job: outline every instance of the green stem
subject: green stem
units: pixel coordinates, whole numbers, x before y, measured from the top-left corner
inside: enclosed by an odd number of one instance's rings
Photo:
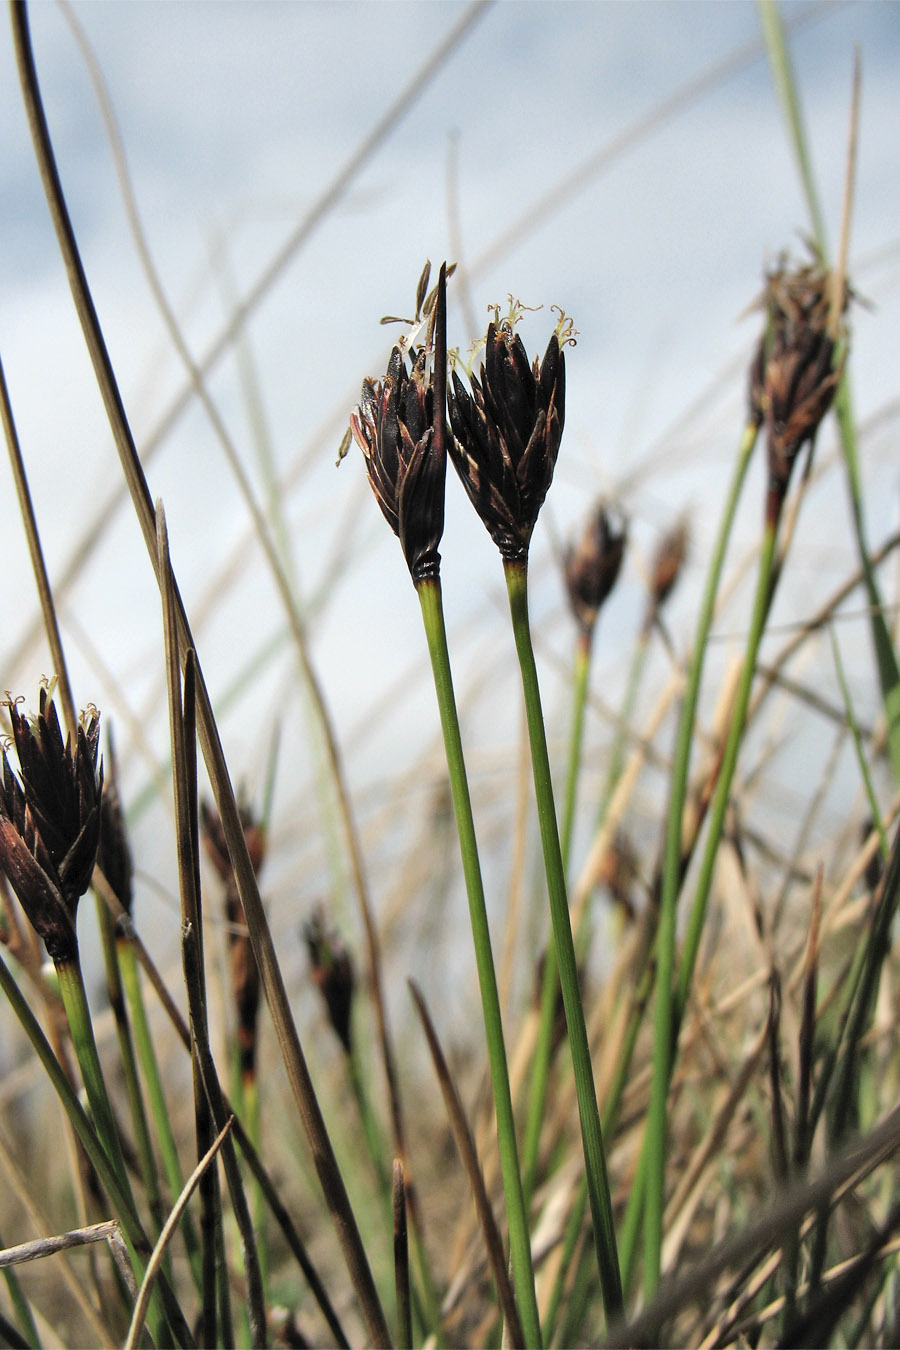
[[[682,828],[700,684],[724,561],[740,497],[757,438],[757,427],[748,423],[743,434],[704,589],[677,734],[668,813],[657,947],[657,965],[652,1082],[646,1146],[651,1150],[650,1189],[654,1195],[647,1218],[646,1243],[651,1287],[655,1289],[660,1267],[666,1124],[666,1101],[673,1049],[671,992],[675,962],[676,906],[684,872],[682,854]],[[636,1178],[623,1229],[623,1251],[632,1250],[641,1204]],[[630,1261],[623,1260],[623,1268],[630,1269]]]
[[[766,526],[760,555],[758,583],[742,671],[735,699],[735,707],[712,803],[706,845],[690,915],[679,969],[676,996],[677,1031],[688,1001],[718,849],[722,834],[741,742],[744,732],[758,653],[772,597],[771,586],[777,538],[777,520],[768,519]]]
[[[98,1134],[110,1161],[118,1176],[121,1189],[133,1200],[118,1133],[98,1054],[79,959],[56,962],[56,970],[61,994],[88,1101]]]
[[[77,954],[74,959],[55,961],[57,978],[89,1106],[99,1138],[117,1178],[120,1189],[135,1214],[136,1210],[116,1124],[101,1067],[79,959]],[[164,1313],[157,1306],[152,1315],[154,1340],[159,1343],[161,1335],[168,1335]],[[131,1260],[136,1261],[137,1257],[134,1251]]]
[[[472,812],[446,640],[440,581],[428,578],[417,587],[433,671],[458,832],[474,942],[497,1124],[498,1144],[507,1210],[513,1281],[527,1345],[541,1347],[542,1340],[535,1290],[527,1216],[520,1172],[498,990]]]
[[[123,986],[131,1014],[136,1049],[146,1089],[156,1137],[170,1194],[174,1198],[181,1194],[184,1184],[184,1178],[178,1154],[146,1013],[134,946],[126,937],[117,937],[117,946]],[[197,1288],[201,1289],[201,1275],[198,1240],[190,1212],[186,1209],[182,1216],[181,1223],[191,1268]]]
[[[528,1207],[535,1185],[541,1130],[543,1124],[553,1046],[553,1033],[557,995],[559,984],[555,955],[551,945],[546,952],[541,988],[540,1016],[538,1033],[530,1075],[530,1084],[523,1152],[523,1189]],[[560,844],[564,869],[568,867],[576,811],[577,789],[581,763],[584,725],[591,660],[593,630],[586,632],[580,629],[576,646],[573,681],[573,710],[568,759],[563,821]]]
[[[125,1002],[112,916],[101,898],[97,896],[97,913],[100,930],[109,999],[115,1021],[124,1081],[128,1099],[139,1163],[154,1227],[154,1233],[157,1238],[165,1221],[155,1160],[137,1067],[134,1045]]]
[[[777,535],[778,513],[768,513],[760,557],[757,589],[743,664],[728,735],[710,809],[708,831],[686,934],[675,994],[675,1005],[669,1016],[670,1037],[664,1042],[656,1029],[654,1079],[659,1091],[652,1101],[648,1133],[649,1159],[645,1214],[645,1257],[644,1288],[647,1299],[655,1290],[659,1281],[664,1197],[665,1130],[665,1103],[679,1029],[689,996],[733,780],[745,726],[758,652],[769,608]],[[662,969],[658,977],[658,1002],[672,1001],[666,995],[671,983],[663,984]]]
[[[505,561],[504,566],[514,636],[521,670],[536,798],[549,896],[554,943],[573,1064],[600,1279],[608,1319],[613,1320],[622,1310],[622,1292],[604,1149],[589,1046],[580,991],[568,899],[553,796],[552,780],[528,615],[527,584],[527,563]]]

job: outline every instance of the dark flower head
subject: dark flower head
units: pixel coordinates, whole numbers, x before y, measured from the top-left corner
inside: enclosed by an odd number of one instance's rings
[[[578,543],[567,550],[564,562],[566,587],[572,612],[583,633],[588,637],[593,631],[599,611],[612,590],[619,574],[627,539],[627,527],[622,516],[600,503],[593,513]]]
[[[318,909],[302,928],[308,950],[314,982],[322,994],[331,1024],[348,1056],[352,1047],[351,1018],[355,981],[352,958],[340,938],[328,929],[323,914]]]
[[[217,810],[207,800],[200,803],[200,820],[202,837],[207,854],[219,877],[228,885],[234,883],[234,875],[223,826]],[[256,818],[250,807],[243,801],[238,801],[238,811],[254,873],[258,875],[265,859],[266,847],[266,831]]]
[[[553,476],[564,423],[565,395],[565,359],[556,333],[551,337],[542,362],[530,364],[524,347],[510,320],[489,325],[480,379],[472,375],[470,395],[455,371],[447,399],[452,436],[449,451],[466,491],[506,562],[525,561],[533,529]]]
[[[838,346],[847,334],[838,322],[833,322],[834,274],[818,262],[790,270],[782,262],[767,278],[763,301],[768,317],[750,372],[750,419],[757,425],[765,424],[771,491],[783,497],[787,490],[794,462],[804,444],[812,441],[835,396],[842,372],[842,362],[835,359]],[[850,293],[845,285],[838,301],[838,320],[846,307]]]
[[[204,801],[200,808],[201,833],[208,857],[225,886],[225,912],[227,924],[229,960],[233,995],[237,1019],[237,1039],[242,1073],[246,1078],[256,1071],[257,1025],[261,991],[259,971],[253,950],[220,816],[212,805]],[[239,814],[251,863],[255,874],[259,874],[265,859],[266,845],[266,831],[245,803],[239,801]]]
[[[360,404],[349,417],[352,433],[363,453],[369,480],[382,512],[399,539],[414,583],[438,577],[440,564],[438,548],[443,531],[446,460],[444,397],[446,361],[446,275],[442,266],[434,312],[433,376],[429,366],[429,346],[410,349],[411,370],[399,346],[393,349],[383,381],[364,380]]]
[[[14,700],[8,699],[13,737],[19,761],[19,778],[13,773],[4,750],[0,803],[0,862],[24,910],[54,961],[69,961],[77,956],[75,921],[78,900],[90,884],[99,845],[103,769],[98,767],[99,715],[94,708],[81,716],[74,752],[68,738],[64,744],[55,706],[47,688],[41,689],[39,716],[29,719],[21,714]]]
[[[682,570],[687,555],[689,540],[687,524],[682,519],[660,541],[654,556],[650,579],[650,591],[645,624],[648,629],[674,589]]]

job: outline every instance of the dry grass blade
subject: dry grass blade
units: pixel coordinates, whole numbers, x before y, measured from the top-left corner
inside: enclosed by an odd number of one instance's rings
[[[0,1253],[0,1269],[52,1255],[70,1248],[103,1241],[109,1241],[114,1234],[121,1236],[121,1231],[117,1220],[108,1220],[52,1237],[37,1239],[3,1249]]]
[[[503,1244],[485,1187],[474,1141],[464,1110],[423,997],[414,981],[409,980],[408,984],[425,1033],[444,1099],[457,1147],[467,1175],[483,1232],[488,1257],[493,1273],[506,1325],[506,1333],[512,1346],[524,1346],[525,1342],[515,1298],[508,1274]]]
[[[840,237],[836,264],[831,277],[832,292],[830,297],[829,328],[832,338],[837,336],[845,297],[846,273],[856,173],[861,85],[861,64],[858,48],[854,55],[853,79],[844,194]]]
[[[53,596],[50,584],[14,418],[3,366],[0,359],[0,413],[19,504],[19,511],[25,530],[46,633],[55,670],[67,728],[74,741],[76,734],[77,721],[75,705],[67,670]]]

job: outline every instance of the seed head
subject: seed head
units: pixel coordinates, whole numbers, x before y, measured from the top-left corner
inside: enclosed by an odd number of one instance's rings
[[[201,833],[208,857],[225,886],[225,911],[228,928],[228,944],[232,989],[237,1018],[237,1034],[242,1074],[246,1077],[254,1073],[256,1061],[257,1025],[261,988],[259,972],[252,946],[220,816],[213,806],[203,801],[200,810]],[[246,804],[239,802],[239,813],[253,871],[257,876],[265,860],[266,842],[265,831]]]
[[[471,395],[454,370],[447,398],[451,430],[450,455],[467,493],[505,561],[525,561],[534,526],[552,480],[564,423],[565,399],[565,359],[556,333],[550,339],[543,360],[530,364],[523,344],[510,319],[489,324],[480,378],[471,375]]]
[[[411,368],[408,372],[402,349],[394,346],[383,381],[363,380],[361,401],[350,417],[351,432],[363,452],[369,480],[382,512],[400,541],[414,584],[439,576],[440,560],[438,546],[443,533],[446,454],[444,395],[446,376],[446,273],[442,266],[435,309],[433,366],[430,370],[428,345],[410,349]]]
[[[207,855],[219,876],[227,885],[234,883],[234,875],[223,826],[217,810],[209,802],[203,801],[200,807],[200,821],[203,840]],[[266,847],[266,832],[256,819],[253,812],[245,802],[240,801],[238,805],[239,815],[254,873],[258,875],[265,859]]]
[[[303,934],[308,949],[314,982],[321,992],[333,1028],[347,1054],[351,1054],[352,1044],[351,1012],[355,985],[355,978],[352,959],[349,952],[337,935],[329,931],[323,914],[318,909],[303,927]]]
[[[650,590],[645,627],[650,627],[676,585],[682,570],[688,552],[689,536],[687,525],[683,519],[662,537],[655,553],[650,579]]]
[[[593,631],[600,609],[609,595],[618,577],[627,540],[627,526],[621,514],[610,510],[602,501],[594,511],[578,543],[568,548],[564,561],[566,587],[572,612],[583,634],[589,637]]]
[[[4,750],[0,802],[0,863],[25,912],[54,961],[69,961],[78,957],[75,920],[78,901],[91,882],[100,836],[100,807],[103,782],[102,762],[98,771],[99,715],[94,708],[81,715],[74,752],[69,738],[64,743],[53,699],[46,687],[41,690],[39,715],[29,719],[20,713],[15,700],[7,696],[12,732],[19,763],[19,778],[13,773]]]
[[[833,281],[830,271],[818,262],[791,270],[783,263],[768,275],[764,295],[767,323],[752,364],[750,382],[750,416],[757,426],[764,423],[766,430],[771,491],[783,498],[787,490],[794,462],[803,445],[814,440],[817,431],[832,402],[841,377],[843,363],[835,361],[837,346],[847,333],[831,320]],[[840,302],[840,313],[845,309],[850,295],[845,285]]]

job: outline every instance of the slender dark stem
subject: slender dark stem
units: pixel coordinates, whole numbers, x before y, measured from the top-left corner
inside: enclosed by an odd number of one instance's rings
[[[398,1350],[408,1350],[412,1345],[412,1332],[408,1243],[406,1212],[406,1193],[402,1161],[395,1159],[393,1166],[392,1198],[394,1259],[398,1330],[397,1342]]]

